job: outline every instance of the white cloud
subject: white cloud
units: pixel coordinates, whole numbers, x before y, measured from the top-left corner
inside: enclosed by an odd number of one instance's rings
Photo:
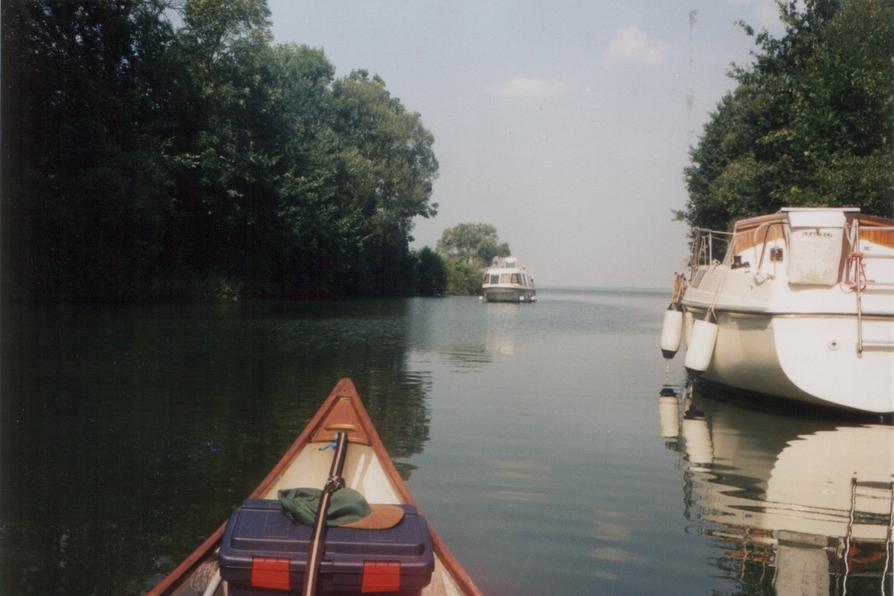
[[[547,97],[561,95],[567,91],[567,85],[559,81],[550,81],[536,77],[517,76],[497,86],[493,89],[493,93],[498,96],[505,97]]]
[[[634,24],[618,30],[609,45],[605,58],[605,63],[610,64],[632,63],[649,64],[661,64],[665,62],[671,48],[669,44],[659,39],[651,38]]]

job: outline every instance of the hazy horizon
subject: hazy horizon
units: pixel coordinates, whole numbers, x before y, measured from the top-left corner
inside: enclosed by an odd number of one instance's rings
[[[493,223],[516,257],[534,273],[539,286],[576,287],[670,288],[674,272],[685,269],[687,226],[673,220],[672,210],[684,208],[687,198],[683,178],[689,150],[718,101],[735,84],[726,74],[731,63],[746,64],[754,44],[735,21],[781,33],[774,0],[609,3],[575,2],[367,2],[361,3],[270,0],[275,42],[304,44],[323,49],[340,77],[358,68],[383,77],[390,92],[417,113],[435,138],[434,150],[441,166],[431,199],[440,205],[436,219],[416,219],[414,246],[434,246],[444,229],[463,222]]]

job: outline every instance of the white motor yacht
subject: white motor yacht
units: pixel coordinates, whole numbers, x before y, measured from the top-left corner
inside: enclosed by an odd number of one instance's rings
[[[516,302],[528,303],[536,301],[536,293],[533,276],[528,272],[527,267],[519,267],[516,257],[495,257],[491,266],[485,272],[482,284],[482,298],[488,302]]]
[[[700,379],[751,392],[872,413],[894,412],[894,220],[864,215],[854,208],[786,208],[774,214],[737,221],[732,233],[698,229],[693,239],[693,254],[688,278],[676,288],[674,301],[666,314],[661,347],[667,357],[676,351],[681,334],[687,342],[686,368]],[[727,247],[723,261],[715,259],[721,240]]]

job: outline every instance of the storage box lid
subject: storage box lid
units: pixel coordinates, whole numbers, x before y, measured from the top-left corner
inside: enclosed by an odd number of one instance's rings
[[[278,501],[248,499],[232,513],[222,540],[219,557],[221,569],[250,569],[254,558],[289,558],[292,571],[303,571],[313,533],[312,527],[295,523],[284,514]],[[414,507],[405,505],[405,518],[395,527],[384,530],[371,530],[331,527],[327,529],[323,563],[326,568],[360,573],[364,562],[375,561],[399,561],[402,573],[432,573],[434,564],[431,539],[425,519],[418,515]]]

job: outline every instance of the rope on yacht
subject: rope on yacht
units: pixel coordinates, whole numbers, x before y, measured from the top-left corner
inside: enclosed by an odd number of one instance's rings
[[[855,220],[852,226],[847,231],[848,253],[845,279],[842,285],[850,291],[859,294],[865,290],[867,285],[867,278],[865,269],[864,254],[860,249],[859,242],[859,220]]]
[[[677,273],[676,272],[673,287],[671,304],[679,304],[686,290],[687,281],[684,275]]]
[[[861,358],[864,347],[863,336],[863,321],[862,294],[866,290],[868,283],[865,267],[864,254],[860,249],[860,241],[859,220],[857,219],[848,231],[847,238],[849,251],[845,273],[845,278],[840,286],[855,294],[856,298],[857,338],[857,355]]]
[[[704,228],[696,228],[696,233],[701,234],[708,231],[707,243],[712,254],[713,235],[725,236],[728,237],[728,243],[727,254],[724,259],[724,263],[712,259],[707,265],[713,267],[717,264],[726,264],[727,257],[729,257],[732,252],[730,245],[735,238],[735,233],[712,230]],[[715,308],[719,299],[720,292],[724,284],[730,269],[728,265],[724,270],[719,283],[715,288],[711,303],[705,314],[705,320],[708,321],[712,318],[716,319],[715,314]],[[704,240],[699,240],[700,244]]]
[[[865,270],[864,253],[855,250],[848,255],[848,270],[852,269],[854,273],[854,278],[851,282],[849,277],[846,285],[850,291],[859,293],[865,291],[867,282],[867,278]]]

